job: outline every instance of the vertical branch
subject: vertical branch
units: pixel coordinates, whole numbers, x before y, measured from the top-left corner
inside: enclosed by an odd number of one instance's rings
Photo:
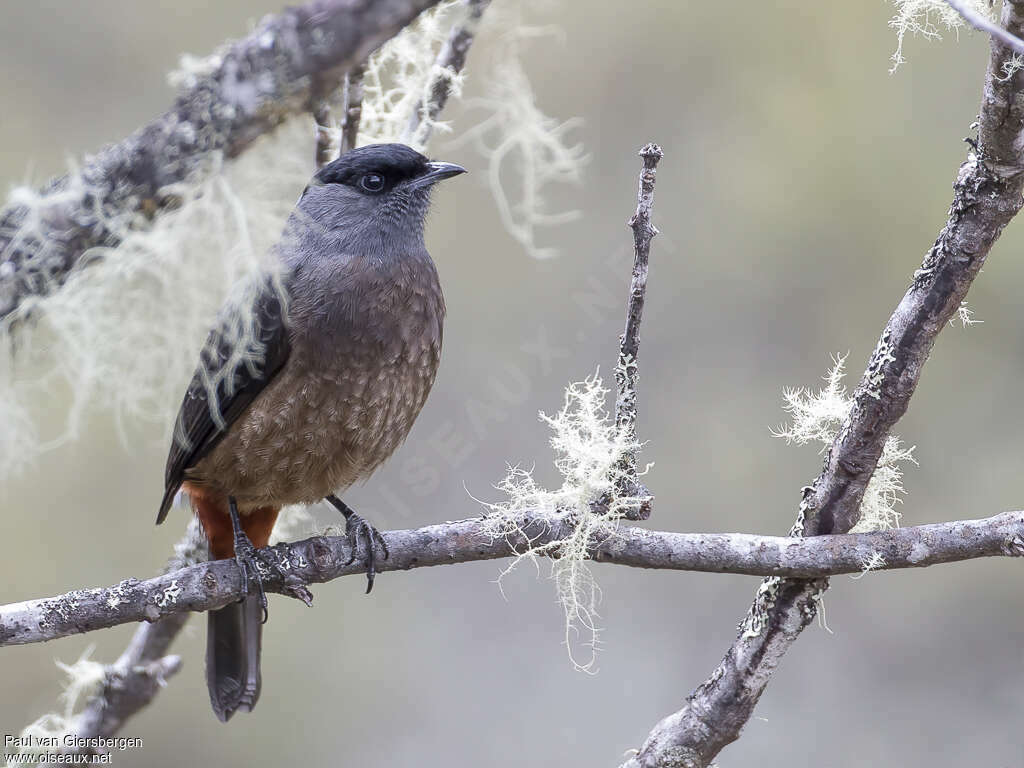
[[[365,61],[351,69],[345,74],[341,87],[341,121],[339,127],[338,149],[337,158],[356,147],[361,118],[363,97],[363,81],[366,65]],[[333,141],[331,99],[319,80],[314,82],[311,91],[311,111],[314,117],[316,134],[315,165],[317,171],[332,160]]]
[[[314,120],[316,141],[315,146],[315,167],[318,171],[331,160],[331,150],[332,144],[331,129],[332,116],[330,104],[327,94],[323,92],[319,82],[315,82],[312,88],[312,106],[311,110]]]
[[[426,89],[429,97],[416,105],[402,139],[405,143],[425,146],[431,137],[436,121],[451,95],[456,79],[464,67],[471,46],[475,38],[481,19],[491,0],[462,0],[467,12],[465,20],[453,27],[435,62],[433,76]]]
[[[339,126],[338,149],[337,158],[356,147],[361,118],[363,95],[363,81],[366,65],[365,61],[346,72],[341,85],[341,121]],[[312,112],[315,120],[316,132],[315,164],[317,171],[333,159],[332,113],[329,94],[324,91],[319,82],[314,82],[312,89]]]
[[[341,126],[341,133],[339,149],[339,157],[352,149],[356,147],[358,134],[360,126],[364,93],[363,83],[365,72],[366,64],[365,62],[349,70],[345,77],[343,103],[344,107]]]
[[[645,300],[651,240],[659,233],[651,221],[657,165],[663,157],[663,151],[657,144],[648,143],[639,152],[643,165],[639,178],[637,209],[628,222],[633,232],[634,244],[634,262],[624,331],[620,338],[620,348],[615,374],[617,392],[615,410],[615,423],[620,434],[624,434],[631,443],[636,441],[638,359],[640,327]],[[625,459],[626,482],[630,487],[618,489],[624,495],[649,497],[650,493],[637,479],[637,462],[635,453],[631,452]],[[650,499],[628,514],[627,519],[647,519],[650,514]]]

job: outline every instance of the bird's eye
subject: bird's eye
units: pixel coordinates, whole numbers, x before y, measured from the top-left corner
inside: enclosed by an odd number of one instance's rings
[[[366,191],[374,193],[383,190],[386,181],[382,175],[375,173],[365,174],[361,179],[359,183],[361,188]]]

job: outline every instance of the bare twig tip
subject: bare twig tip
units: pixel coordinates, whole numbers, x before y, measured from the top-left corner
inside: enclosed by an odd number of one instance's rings
[[[658,144],[651,142],[642,147],[638,154],[645,160],[652,160],[654,165],[664,157],[664,153],[662,149]]]

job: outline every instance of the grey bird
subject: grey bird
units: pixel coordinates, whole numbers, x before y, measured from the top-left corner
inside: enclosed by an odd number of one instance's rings
[[[281,273],[264,281],[251,311],[256,327],[239,355],[239,313],[226,307],[203,348],[197,369],[182,403],[166,467],[165,488],[156,523],[163,522],[179,488],[184,491],[204,529],[213,559],[236,558],[246,584],[253,577],[260,589],[239,602],[209,613],[206,670],[211,703],[218,718],[226,722],[237,710],[251,711],[261,693],[260,646],[266,606],[253,549],[266,546],[281,506],[329,501],[345,515],[350,540],[365,547],[369,591],[373,584],[376,547],[387,557],[382,537],[335,495],[371,474],[403,442],[429,394],[440,360],[445,306],[436,268],[424,245],[423,230],[433,184],[466,171],[453,163],[433,162],[403,144],[377,144],[355,149],[323,167],[306,187],[274,251],[280,261]],[[211,379],[211,374],[239,359],[226,376]]]

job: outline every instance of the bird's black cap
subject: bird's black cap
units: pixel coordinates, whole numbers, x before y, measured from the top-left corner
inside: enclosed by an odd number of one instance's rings
[[[325,184],[338,183],[352,185],[365,175],[373,173],[381,174],[393,182],[415,178],[430,171],[428,158],[406,145],[397,143],[367,145],[350,150],[339,158],[327,164],[316,173],[315,178]]]

